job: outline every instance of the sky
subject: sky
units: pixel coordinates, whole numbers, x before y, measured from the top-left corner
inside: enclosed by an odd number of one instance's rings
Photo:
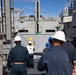
[[[44,16],[52,17],[57,16],[59,15],[66,5],[66,0],[40,0],[40,14]],[[24,10],[24,15],[34,15],[35,7],[35,0],[14,0],[14,8]]]

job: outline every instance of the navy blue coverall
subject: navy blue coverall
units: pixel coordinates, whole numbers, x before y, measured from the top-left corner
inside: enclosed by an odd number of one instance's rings
[[[69,42],[64,42],[62,46],[62,47],[66,53],[67,53],[69,58],[69,62],[71,66],[70,68],[70,72],[72,72],[73,68],[73,60],[76,60],[76,50],[73,45]]]
[[[47,72],[47,75],[72,75],[69,70],[70,67],[69,60],[67,53],[59,46],[55,47],[52,47],[50,51],[48,52],[48,56],[47,60],[44,59],[45,57],[44,53],[38,62],[37,69],[40,71],[44,71],[46,68]]]
[[[72,61],[76,59],[76,50],[73,45],[69,42],[64,42],[66,43],[63,43],[62,47],[67,54],[68,54],[69,58],[69,62],[72,63]]]
[[[11,68],[10,75],[27,75],[27,72],[26,67],[30,66],[29,65],[29,56],[27,48],[26,48],[21,45],[16,45],[15,47],[11,49],[9,54],[8,57],[8,61],[7,62],[8,68]],[[16,62],[24,62],[24,64],[13,64]]]

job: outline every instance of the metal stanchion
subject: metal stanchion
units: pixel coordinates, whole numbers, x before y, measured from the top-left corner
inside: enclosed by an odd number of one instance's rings
[[[2,55],[3,51],[3,45],[1,41],[0,42],[0,75],[3,75],[3,59]]]

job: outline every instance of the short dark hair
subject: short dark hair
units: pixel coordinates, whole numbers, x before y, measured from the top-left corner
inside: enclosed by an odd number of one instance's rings
[[[61,46],[64,42],[60,40],[56,39],[53,39],[53,42],[57,42],[61,44]]]
[[[15,41],[16,44],[21,44],[21,41]]]

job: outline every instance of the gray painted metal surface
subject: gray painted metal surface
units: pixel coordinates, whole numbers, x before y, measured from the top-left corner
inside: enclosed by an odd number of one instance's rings
[[[74,0],[73,11],[73,18],[72,23],[72,27],[75,27],[76,25],[76,0]]]
[[[37,70],[37,63],[39,59],[35,59],[34,62],[34,69],[31,68],[27,70],[27,74],[28,74],[32,75],[30,74],[35,75],[39,75],[43,73],[46,73],[46,71],[43,71],[41,72]]]
[[[11,32],[12,30],[11,27],[12,29],[11,20],[11,6],[10,8],[11,4],[10,6],[10,0],[4,0],[5,4],[4,2],[5,6],[5,19],[6,31],[6,36],[7,40],[11,40],[11,34],[12,36]],[[8,8],[8,9],[7,10],[7,8]]]
[[[1,39],[0,41],[0,75],[3,75],[3,60],[2,56],[3,50],[3,45]]]
[[[19,22],[21,21],[15,21],[15,29],[22,30],[27,30],[29,31],[25,33],[27,34],[35,34],[35,21],[25,21],[22,23]],[[59,26],[59,22],[55,21],[50,21],[52,20],[48,21],[41,21],[39,22],[39,26],[40,34],[48,34],[51,32],[47,33],[46,32],[46,30],[56,30],[56,27]]]

